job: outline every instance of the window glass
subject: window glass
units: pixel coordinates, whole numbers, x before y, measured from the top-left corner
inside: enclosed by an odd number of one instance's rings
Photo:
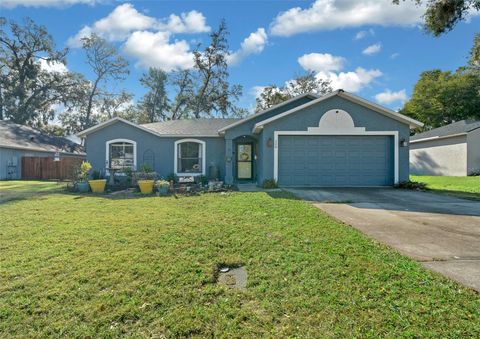
[[[110,168],[116,169],[129,168],[133,169],[134,163],[134,149],[132,143],[122,142],[114,143],[110,144],[110,157],[109,155],[110,163]]]
[[[202,153],[201,144],[194,142],[186,142],[178,144],[178,169],[177,169],[179,173],[202,173],[202,162],[201,155]]]

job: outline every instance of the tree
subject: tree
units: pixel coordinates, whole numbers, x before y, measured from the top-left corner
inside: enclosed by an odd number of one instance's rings
[[[154,68],[149,68],[148,73],[144,74],[140,79],[140,83],[149,90],[143,97],[139,105],[139,110],[144,114],[140,117],[141,123],[152,123],[158,121],[168,120],[172,118],[169,114],[169,102],[166,90],[167,75],[164,71]]]
[[[426,4],[426,11],[424,15],[424,25],[426,30],[435,36],[439,36],[442,34],[452,30],[457,23],[465,19],[469,11],[473,10],[480,11],[480,0],[413,0],[417,5],[421,5],[424,1]],[[393,3],[398,5],[401,2],[406,0],[393,0]]]
[[[88,37],[82,38],[82,47],[86,54],[86,62],[91,68],[95,76],[87,95],[87,105],[85,111],[85,118],[82,128],[87,128],[92,126],[97,122],[92,119],[92,111],[96,99],[110,95],[105,89],[100,86],[108,81],[115,81],[124,80],[125,76],[129,74],[128,65],[128,61],[118,55],[114,46],[110,44],[104,39],[93,33]]]
[[[461,67],[454,72],[444,72],[440,70],[432,70],[421,73],[420,78],[416,84],[411,98],[402,108],[401,112],[425,123],[424,129],[436,128],[450,123],[456,121],[467,119],[480,119],[480,61],[480,35],[477,34],[474,38],[474,43],[470,53],[470,58],[466,66]]]
[[[480,75],[480,34],[476,33],[474,37],[474,43],[472,48],[470,52],[470,59],[469,59],[467,68],[471,71],[479,75]]]
[[[308,72],[304,74],[297,75],[294,79],[287,82],[284,86],[280,87],[273,85],[268,86],[264,88],[256,100],[256,107],[255,111],[258,112],[272,107],[298,95],[310,93],[321,95],[331,92],[330,81],[317,78],[314,72]]]
[[[54,116],[53,105],[60,104],[67,105],[74,100],[76,87],[84,80],[81,75],[66,71],[47,70],[41,67],[42,63],[46,66],[65,64],[68,50],[56,50],[54,41],[44,26],[37,25],[29,18],[25,19],[23,26],[12,21],[8,24],[9,32],[7,32],[7,22],[5,18],[0,18],[0,119],[7,119],[20,124],[28,124],[39,127],[48,123]]]
[[[424,129],[436,128],[453,122],[465,119],[480,119],[480,77],[472,72],[468,72],[465,68],[461,68],[455,72],[444,72],[440,70],[435,70],[423,72],[415,86],[411,99],[406,103],[401,111],[403,113],[425,123]]]
[[[210,34],[210,44],[201,52],[198,46],[194,53],[194,65],[193,70],[183,71],[176,73],[174,83],[178,88],[177,96],[173,99],[172,118],[187,117],[190,115],[196,118],[218,114],[222,116],[237,116],[246,113],[234,105],[242,93],[242,87],[239,85],[230,85],[228,81],[228,66],[226,57],[229,51],[227,38],[228,32],[225,21],[223,19],[217,30]]]

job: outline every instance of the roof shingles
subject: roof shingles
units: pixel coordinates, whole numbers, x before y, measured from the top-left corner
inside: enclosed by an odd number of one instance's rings
[[[412,141],[429,138],[444,137],[450,136],[458,134],[467,133],[476,129],[480,127],[480,121],[470,120],[463,120],[456,122],[437,128],[424,132],[415,135],[410,138],[411,142]]]
[[[50,136],[30,127],[13,123],[8,121],[0,121],[0,147],[11,148],[18,148],[36,151],[55,152],[79,154],[83,155],[84,153],[82,146],[62,137]]]
[[[235,118],[201,118],[197,119],[193,119],[173,120],[139,125],[145,128],[149,129],[160,135],[182,136],[213,137],[218,137],[219,135],[218,131],[222,128],[240,120]]]

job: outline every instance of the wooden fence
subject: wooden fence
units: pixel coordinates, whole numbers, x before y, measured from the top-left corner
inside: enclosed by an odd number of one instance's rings
[[[65,157],[60,157],[60,161],[54,161],[54,157],[32,157],[24,156],[22,159],[22,165],[21,170],[22,174],[21,179],[38,180],[50,180],[54,179],[59,180],[73,179],[76,171],[80,165],[85,159],[84,157],[77,157],[73,156]]]

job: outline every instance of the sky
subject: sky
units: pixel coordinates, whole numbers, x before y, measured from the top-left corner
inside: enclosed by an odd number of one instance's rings
[[[150,66],[169,71],[192,67],[192,51],[197,44],[206,45],[209,41],[208,33],[217,28],[223,17],[226,21],[229,32],[230,53],[228,57],[231,84],[243,85],[243,95],[238,105],[253,111],[256,96],[263,87],[272,84],[280,86],[297,75],[311,70],[321,78],[330,80],[334,89],[341,88],[397,111],[411,95],[414,86],[422,71],[433,69],[452,70],[466,64],[475,33],[480,31],[480,13],[472,13],[468,20],[457,25],[454,30],[440,37],[432,37],[421,28],[423,9],[407,0],[399,6],[393,5],[390,0],[327,0],[305,1],[266,0],[218,1],[210,0],[180,1],[50,0],[0,0],[0,16],[17,21],[29,16],[38,24],[44,25],[53,37],[58,48],[70,47],[66,65],[43,64],[43,68],[53,71],[69,70],[83,73],[91,80],[91,75],[79,44],[79,38],[94,32],[109,40],[130,63],[130,74],[124,82],[113,84],[116,90],[127,89],[138,101],[145,92],[138,80]]]

